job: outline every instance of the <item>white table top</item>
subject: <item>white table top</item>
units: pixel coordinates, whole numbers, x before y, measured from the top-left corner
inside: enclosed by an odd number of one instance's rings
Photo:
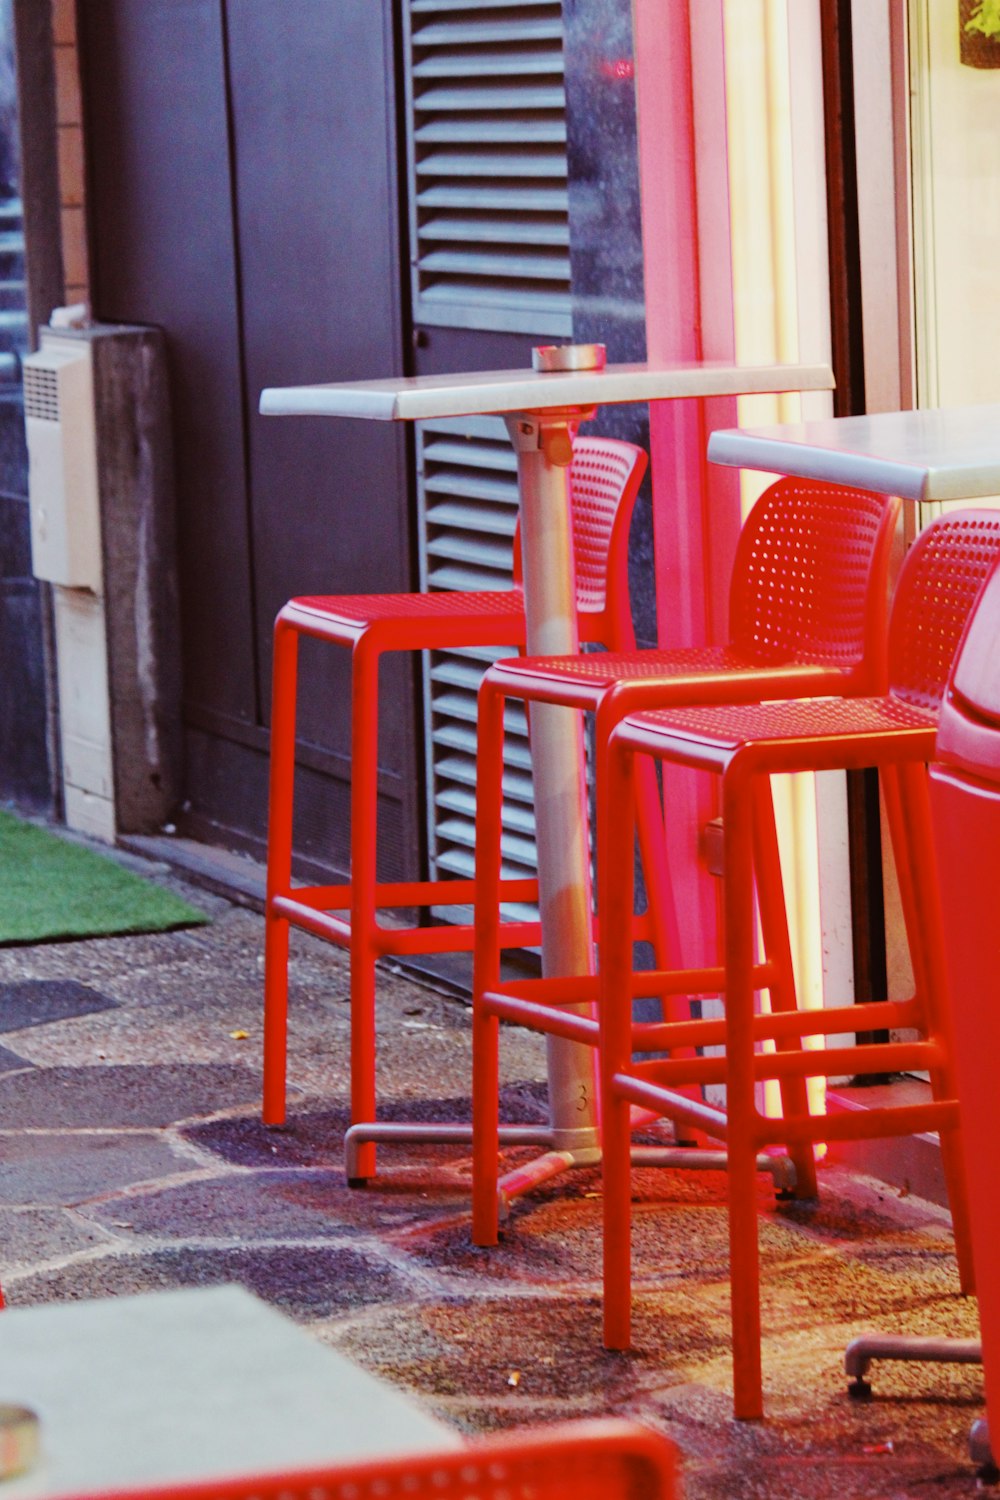
[[[756,429],[715,431],[709,439],[708,458],[717,463],[839,483],[919,501],[945,501],[980,498],[1000,494],[1000,405],[992,404],[828,419]]]
[[[0,1484],[4,1500],[98,1492],[111,1488],[308,1468],[384,1454],[461,1447],[460,1438],[401,1395],[328,1348],[242,1288],[229,1286],[16,1309],[0,1313],[0,1400],[34,1407],[40,1417],[42,1458],[34,1470]]]
[[[318,415],[390,420],[412,420],[706,396],[831,389],[834,381],[828,365],[783,365],[741,366],[708,361],[662,365],[642,364],[608,365],[602,370],[560,373],[524,370],[471,373],[264,389],[259,408],[263,415]]]

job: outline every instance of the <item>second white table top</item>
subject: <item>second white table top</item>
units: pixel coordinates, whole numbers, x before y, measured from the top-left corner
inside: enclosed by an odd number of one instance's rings
[[[992,404],[835,418],[755,429],[726,429],[711,433],[708,458],[717,463],[843,484],[916,501],[951,501],[1000,495],[1000,405]]]

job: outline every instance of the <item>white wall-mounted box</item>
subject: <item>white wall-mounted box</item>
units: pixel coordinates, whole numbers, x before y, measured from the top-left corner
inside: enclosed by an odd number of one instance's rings
[[[35,576],[60,586],[101,592],[102,582],[100,516],[92,352],[89,344],[44,329],[40,349],[24,359],[24,403],[29,466],[32,565]]]

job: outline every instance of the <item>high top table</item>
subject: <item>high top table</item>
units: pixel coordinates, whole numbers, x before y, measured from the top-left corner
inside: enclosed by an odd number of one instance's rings
[[[826,365],[744,366],[704,361],[700,363],[610,365],[603,368],[504,371],[265,389],[259,407],[264,415],[306,415],[402,421],[501,413],[517,454],[527,649],[530,655],[566,654],[578,650],[568,487],[572,435],[581,422],[592,419],[598,405],[832,388],[832,373]],[[578,714],[557,705],[531,705],[531,754],[534,772],[543,972],[557,976],[593,973],[582,728]],[[543,1137],[549,1151],[501,1188],[507,1198],[570,1166],[599,1160],[596,1061],[591,1048],[551,1036],[548,1040],[549,1130],[530,1132],[532,1141]],[[406,1127],[379,1124],[351,1128],[353,1140],[400,1139]],[[575,363],[572,345],[565,350],[538,350],[535,356],[565,355],[567,364]],[[457,1126],[432,1138],[468,1139],[468,1129]],[[432,1139],[414,1127],[407,1138]]]
[[[742,430],[718,430],[710,436],[708,457],[718,463],[855,486],[920,502],[970,501],[1000,496],[1000,404],[874,414]],[[977,1362],[982,1358],[979,1341],[894,1335],[869,1335],[851,1341],[844,1359],[854,1395],[867,1395],[866,1373],[873,1359],[929,1360],[943,1362]],[[970,1436],[970,1453],[975,1463],[991,1468],[994,1462],[987,1421],[976,1421]],[[976,1213],[975,1194],[992,1192],[992,1182],[969,1179],[971,1210]]]
[[[710,434],[708,458],[717,463],[852,486],[922,502],[968,501],[1000,495],[1000,404],[873,414],[759,428],[718,430]]]
[[[4,1310],[0,1318],[0,1401],[27,1406],[39,1415],[39,1460],[27,1472],[0,1483],[5,1500],[36,1500],[249,1475],[271,1476],[386,1456],[461,1448],[460,1437],[399,1392],[333,1351],[241,1287],[229,1285]]]

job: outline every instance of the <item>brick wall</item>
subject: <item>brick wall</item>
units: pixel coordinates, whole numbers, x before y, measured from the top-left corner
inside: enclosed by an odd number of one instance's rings
[[[65,279],[65,301],[69,304],[89,301],[89,276],[85,222],[85,202],[82,116],[76,33],[76,0],[52,0],[52,4],[62,244]]]

